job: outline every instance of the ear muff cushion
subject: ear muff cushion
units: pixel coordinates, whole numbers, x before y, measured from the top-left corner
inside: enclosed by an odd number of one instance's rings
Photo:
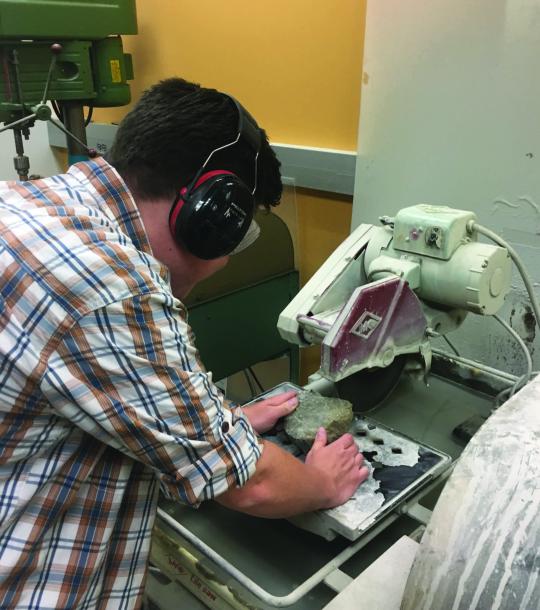
[[[190,193],[184,194],[171,210],[170,218],[171,230],[175,238],[181,242],[191,253],[200,258],[208,260],[229,254],[238,246],[249,228],[254,212],[254,204],[252,194],[243,182],[235,175],[228,172],[218,172],[214,171],[202,176]]]

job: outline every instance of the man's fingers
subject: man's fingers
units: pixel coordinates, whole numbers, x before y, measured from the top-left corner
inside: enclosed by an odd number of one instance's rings
[[[276,413],[277,417],[285,416],[291,413],[298,405],[298,398],[295,392],[287,392],[256,403],[266,408],[270,408]]]
[[[289,401],[294,398],[298,401],[297,397],[297,393],[294,391],[287,391],[263,400],[263,402],[270,406],[278,406]]]
[[[369,474],[369,469],[365,466],[363,466],[359,471],[361,479],[361,482],[365,481],[368,478]]]
[[[278,405],[267,405],[271,410],[275,417],[278,418],[286,416],[293,412],[296,408],[298,404],[298,400],[296,398],[292,398],[287,401]]]
[[[293,412],[295,410],[299,403],[298,402],[298,398],[294,397],[290,399],[284,404],[285,413],[283,414],[288,414]]]
[[[343,449],[346,449],[356,444],[355,443],[353,436],[349,433],[345,433],[335,441],[333,441],[337,444],[341,445]]]

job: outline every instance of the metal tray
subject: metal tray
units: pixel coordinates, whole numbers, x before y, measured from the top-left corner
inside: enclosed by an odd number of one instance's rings
[[[358,489],[352,498],[342,506],[299,516],[289,520],[294,524],[329,539],[339,534],[351,540],[356,540],[392,510],[398,509],[401,504],[410,499],[428,483],[448,469],[452,462],[450,456],[434,448],[419,442],[365,416],[356,416],[350,430],[359,448],[364,455],[366,464],[370,469],[370,476]],[[288,439],[279,423],[277,428],[264,435],[264,438],[277,444],[300,459],[304,459],[305,454]],[[289,382],[278,385],[257,397],[251,403],[288,390],[302,391],[304,389]]]

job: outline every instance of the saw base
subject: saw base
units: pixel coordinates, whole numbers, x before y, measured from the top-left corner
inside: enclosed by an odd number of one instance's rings
[[[370,471],[369,477],[358,489],[350,500],[340,507],[323,511],[318,511],[291,519],[295,525],[329,539],[339,534],[350,540],[355,540],[365,533],[385,515],[396,508],[429,482],[444,472],[451,464],[450,456],[438,450],[418,442],[383,425],[367,417],[357,415],[350,429]],[[264,438],[273,442],[300,459],[304,459],[306,454],[289,440],[282,427],[278,425],[276,429],[264,435]],[[287,382],[279,385],[258,397],[258,400],[292,389],[302,389]]]

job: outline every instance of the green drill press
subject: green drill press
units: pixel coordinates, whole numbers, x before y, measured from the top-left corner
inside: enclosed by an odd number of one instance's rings
[[[127,81],[133,79],[132,56],[123,52],[121,34],[137,34],[137,26],[135,0],[0,0],[0,122],[4,123],[0,130],[13,129],[16,153],[14,164],[20,180],[27,180],[30,160],[24,154],[23,140],[29,138],[30,130],[37,120],[49,121],[66,134],[69,162],[73,163],[96,154],[86,143],[85,127],[90,121],[93,108],[126,105],[130,100],[130,89]],[[88,116],[84,116],[84,106],[89,108]],[[53,110],[58,118],[52,118]]]

